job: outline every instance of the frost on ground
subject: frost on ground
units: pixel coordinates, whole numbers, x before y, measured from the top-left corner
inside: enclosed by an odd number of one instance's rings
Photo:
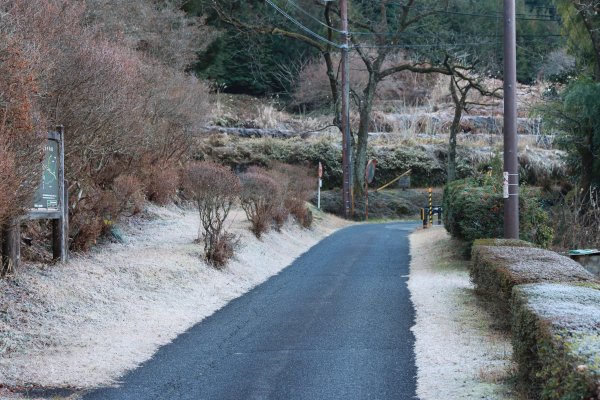
[[[415,350],[418,373],[417,394],[421,400],[454,399],[483,399],[506,400],[514,398],[506,381],[514,367],[511,360],[512,352],[510,337],[491,328],[493,320],[477,302],[469,276],[466,262],[458,257],[460,250],[442,227],[436,227],[426,230],[418,230],[410,236],[411,267],[408,285],[416,312],[416,322],[413,329],[416,339]]]
[[[230,231],[242,236],[242,246],[236,258],[221,272],[201,262],[201,246],[193,243],[198,234],[198,217],[196,213],[173,207],[168,208],[150,207],[150,220],[138,220],[125,227],[125,243],[100,246],[90,254],[73,256],[69,264],[52,266],[35,265],[24,267],[13,282],[0,281],[0,384],[12,386],[30,385],[85,388],[112,383],[125,372],[151,357],[158,347],[168,343],[181,333],[285,267],[314,244],[346,223],[335,217],[316,212],[313,228],[308,231],[288,222],[281,233],[270,232],[260,242],[252,236],[242,213],[237,211],[230,215]]]

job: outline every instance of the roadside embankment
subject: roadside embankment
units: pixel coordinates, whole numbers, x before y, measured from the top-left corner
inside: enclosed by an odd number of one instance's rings
[[[416,312],[416,320],[413,329],[416,339],[415,349],[418,372],[417,383],[417,394],[421,400],[454,399],[486,399],[505,400],[514,399],[507,381],[514,369],[509,335],[492,328],[494,321],[478,301],[469,277],[468,262],[463,259],[461,245],[450,237],[441,226],[431,229],[415,231],[410,237],[411,249],[411,267],[408,285]]]
[[[308,231],[288,222],[280,233],[270,232],[259,241],[251,233],[242,212],[236,211],[230,214],[228,231],[240,235],[242,246],[235,259],[222,272],[208,266],[201,260],[202,247],[194,242],[198,232],[198,216],[196,211],[151,206],[148,218],[134,220],[124,228],[125,244],[110,244],[99,246],[88,255],[76,255],[65,265],[31,265],[24,267],[14,281],[0,281],[0,384],[11,386],[27,386],[88,388],[112,383],[125,372],[151,357],[158,348],[228,303],[280,271],[316,243],[348,222],[316,211],[313,227]]]

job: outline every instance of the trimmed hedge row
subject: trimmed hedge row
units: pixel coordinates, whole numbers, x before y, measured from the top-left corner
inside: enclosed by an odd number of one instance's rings
[[[576,286],[578,285],[544,283],[519,286],[515,288],[513,298],[513,338],[514,356],[518,363],[518,372],[521,382],[525,382],[530,395],[536,398],[552,400],[600,399],[600,285]]]
[[[544,282],[594,282],[594,276],[577,263],[569,258],[547,250],[531,247],[530,243],[519,241],[508,241],[495,240],[499,245],[484,245],[485,241],[476,241],[472,249],[472,260],[470,272],[471,278],[476,287],[477,292],[490,301],[493,313],[497,314],[499,324],[506,329],[510,326],[510,301],[514,287],[522,284]]]
[[[537,399],[552,400],[577,400],[600,399],[600,282],[580,265],[568,258],[549,251],[532,247],[528,242],[499,240],[476,240],[472,250],[471,276],[478,292],[487,298],[501,325],[512,329],[514,356],[518,364],[518,375],[523,386],[530,396]]]

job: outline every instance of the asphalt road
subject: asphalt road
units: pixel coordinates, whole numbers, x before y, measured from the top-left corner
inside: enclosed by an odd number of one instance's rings
[[[417,225],[406,223],[368,224],[346,228],[330,236],[303,255],[281,273],[225,307],[178,337],[174,342],[161,348],[153,358],[123,377],[121,387],[100,389],[86,394],[85,399],[121,399],[125,400],[176,399],[274,399],[281,400],[304,399],[390,399],[399,400],[416,398],[416,370],[413,351],[414,338],[410,330],[414,320],[414,312],[406,284],[409,266],[408,235]]]

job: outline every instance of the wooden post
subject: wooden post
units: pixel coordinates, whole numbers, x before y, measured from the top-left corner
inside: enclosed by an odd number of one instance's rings
[[[369,205],[369,199],[368,188],[368,184],[366,180],[365,182],[365,220],[368,221],[369,217],[368,213]]]
[[[60,218],[52,221],[53,241],[53,258],[62,262],[66,262],[68,259],[68,196],[65,179],[64,148],[64,127],[61,125],[56,127],[59,135],[59,155],[58,159],[59,165],[58,171],[59,201]]]
[[[20,261],[20,224],[18,219],[4,228],[2,232],[2,267],[0,271],[0,277],[3,277],[14,274],[19,267]]]

